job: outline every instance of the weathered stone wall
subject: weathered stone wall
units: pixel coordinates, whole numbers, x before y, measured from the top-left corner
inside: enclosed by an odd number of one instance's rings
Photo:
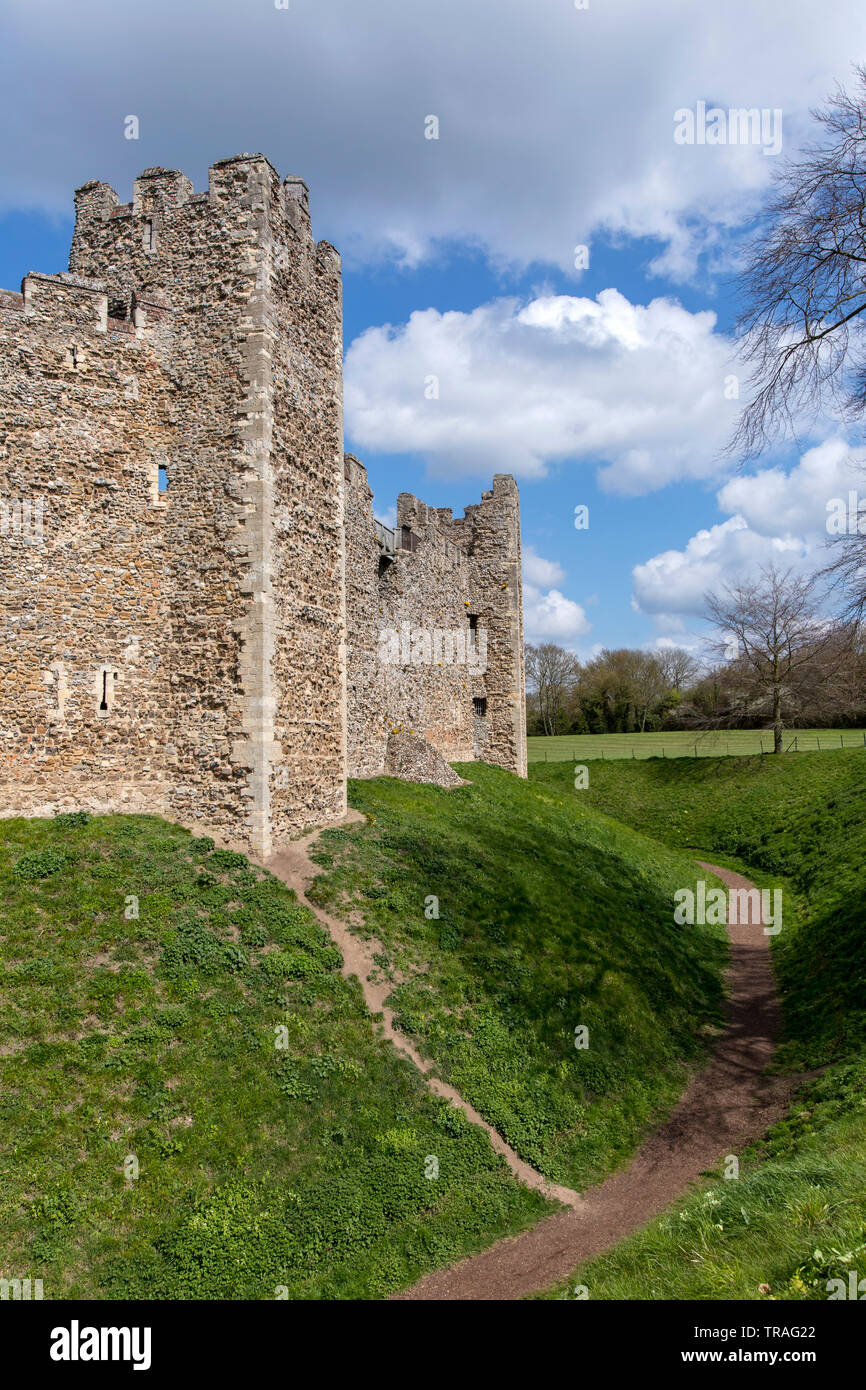
[[[275,738],[280,750],[271,771],[271,805],[275,837],[343,815],[346,809],[345,566],[343,515],[342,312],[340,257],[331,245],[311,239],[307,186],[299,179],[284,184],[285,227],[279,228],[280,244],[288,244],[289,254],[275,258],[272,300],[277,309],[272,351],[274,386],[274,490],[272,535],[273,587],[276,598],[274,650]]]
[[[384,771],[388,735],[396,726],[424,735],[450,761],[485,760],[526,776],[519,500],[513,478],[497,474],[493,489],[456,521],[448,509],[430,508],[408,493],[399,495],[397,511],[398,543],[406,527],[415,549],[396,548],[393,559],[385,558],[378,542],[366,469],[353,455],[346,455],[346,595],[348,646],[348,766],[350,776],[376,776]],[[390,631],[401,634],[399,661],[393,662],[383,635]],[[447,643],[437,650],[435,631],[455,634],[449,662]],[[465,661],[458,661],[460,638],[466,636]],[[422,632],[435,638],[429,650]],[[476,632],[470,638],[470,617]],[[474,660],[468,659],[474,641]]]
[[[0,806],[5,814],[44,814],[63,806],[165,810],[168,729],[165,635],[169,615],[164,586],[167,508],[157,500],[158,461],[172,448],[174,384],[157,359],[171,357],[172,315],[155,312],[148,327],[108,319],[108,298],[99,282],[30,275],[21,297],[6,293],[0,301],[0,501],[0,590],[3,596],[0,659]]]

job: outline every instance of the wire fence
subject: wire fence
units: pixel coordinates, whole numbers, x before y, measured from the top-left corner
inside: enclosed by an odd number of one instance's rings
[[[527,739],[529,762],[588,761],[599,759],[629,759],[737,756],[749,756],[774,753],[773,731],[760,730],[709,731],[698,735],[682,731],[670,733],[538,736]],[[783,737],[784,752],[828,751],[841,748],[866,748],[866,730],[785,730]]]

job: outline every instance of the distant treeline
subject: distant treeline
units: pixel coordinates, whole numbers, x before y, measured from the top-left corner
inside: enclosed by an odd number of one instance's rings
[[[718,728],[767,728],[773,723],[772,696],[764,689],[756,689],[746,662],[734,660],[706,666],[680,647],[654,652],[625,648],[601,651],[592,661],[581,663],[576,656],[553,643],[526,647],[527,693],[527,731],[530,735],[627,733]],[[866,725],[866,653],[860,643],[830,652],[824,643],[810,661],[803,660],[786,693],[787,724],[795,720],[799,727],[858,727]],[[826,679],[828,661],[833,663],[831,679]]]

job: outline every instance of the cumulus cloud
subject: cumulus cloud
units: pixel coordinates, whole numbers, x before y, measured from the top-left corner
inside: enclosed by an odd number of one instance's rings
[[[582,606],[564,595],[559,587],[566,580],[566,572],[559,563],[539,556],[531,545],[523,547],[523,579],[524,625],[527,642],[550,641],[568,647],[579,637],[590,631],[592,626]]]
[[[662,632],[684,632],[688,621],[702,615],[705,593],[756,575],[771,562],[805,573],[815,572],[827,563],[828,506],[835,498],[847,503],[850,490],[866,498],[866,451],[850,448],[843,439],[833,438],[805,452],[797,465],[788,471],[775,467],[736,477],[725,484],[716,495],[721,511],[731,513],[726,520],[694,535],[682,550],[670,549],[633,568],[633,607],[651,616]]]
[[[718,503],[723,510],[742,516],[751,531],[766,537],[797,534],[813,542],[825,539],[829,503],[834,499],[848,500],[848,491],[858,489],[866,495],[865,450],[851,448],[844,439],[836,437],[828,440],[804,453],[798,465],[787,473],[781,468],[766,469],[755,474],[733,478],[718,493]]]
[[[715,331],[716,317],[711,311],[689,312],[672,299],[660,297],[645,306],[635,305],[613,288],[592,299],[567,295],[543,295],[523,305],[514,298],[497,299],[468,312],[416,311],[404,325],[369,328],[350,345],[345,362],[345,412],[348,431],[357,449],[420,454],[433,476],[488,475],[491,463],[524,479],[543,476],[551,465],[571,458],[601,464],[600,481],[607,490],[625,494],[644,493],[681,478],[706,478],[717,473],[719,451],[730,431],[739,403],[726,398],[726,382],[732,370],[731,343]]]
[[[579,11],[565,0],[438,0],[435,5],[394,4],[394,0],[294,0],[286,10],[237,0],[151,0],[145,5],[118,5],[115,0],[80,0],[75,4],[6,0],[0,67],[0,112],[6,137],[0,185],[0,210],[24,206],[67,212],[71,187],[95,176],[113,182],[125,200],[133,177],[146,165],[181,167],[202,187],[209,162],[244,149],[265,151],[283,173],[302,174],[311,185],[317,230],[358,261],[394,256],[412,265],[454,239],[481,247],[497,263],[547,262],[572,270],[575,247],[603,232],[650,238],[657,270],[689,277],[702,250],[724,262],[727,233],[752,214],[775,163],[756,146],[676,145],[673,112],[703,99],[724,106],[782,108],[788,149],[800,137],[807,115],[865,47],[866,13],[848,0],[788,0],[784,7],[731,0],[724,6],[686,5],[680,0],[624,0]],[[140,120],[140,141],[125,141],[122,124],[129,113]],[[439,139],[425,139],[425,117],[439,119]]]
[[[544,593],[537,586],[525,583],[523,588],[524,610],[524,624],[527,641],[550,641],[568,647],[574,640],[590,631],[591,625],[582,606],[564,595],[556,587]]]
[[[566,572],[558,562],[547,560],[537,554],[531,545],[523,547],[523,573],[525,581],[541,587],[551,587],[562,584],[566,577]]]

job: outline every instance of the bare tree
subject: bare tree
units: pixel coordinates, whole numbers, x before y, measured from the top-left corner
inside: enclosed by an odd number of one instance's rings
[[[851,95],[839,86],[826,106],[811,113],[823,128],[823,139],[805,149],[801,158],[784,163],[776,177],[776,194],[751,243],[739,286],[747,307],[736,324],[742,336],[742,355],[750,365],[754,395],[742,414],[729,448],[753,458],[780,432],[792,426],[800,412],[817,412],[828,393],[836,408],[859,416],[866,407],[866,336],[862,316],[866,310],[866,66],[856,66],[856,87]]]
[[[668,688],[680,692],[693,686],[699,677],[701,667],[698,660],[682,647],[660,648],[655,654],[665,682]]]
[[[781,573],[772,565],[761,572],[760,581],[743,583],[706,596],[706,614],[720,630],[719,650],[729,655],[732,644],[737,651],[726,671],[726,691],[717,722],[736,723],[759,715],[771,719],[775,753],[782,753],[784,721],[807,706],[814,707],[820,692],[827,690],[837,669],[842,665],[850,648],[849,631],[841,621],[822,618],[814,578],[795,576],[791,570]]]
[[[632,652],[633,659],[630,673],[635,715],[641,733],[645,732],[648,717],[656,708],[669,688],[661,663],[656,655],[642,650]]]
[[[535,692],[544,733],[550,735],[555,734],[560,714],[565,707],[580,670],[578,659],[571,653],[553,643],[543,643],[536,646],[526,645],[526,675],[529,686]]]
[[[847,530],[829,541],[834,551],[834,557],[822,572],[822,577],[827,577],[834,588],[841,590],[844,597],[844,612],[847,619],[856,626],[861,626],[866,618],[866,502],[857,498],[855,513],[847,518]]]

